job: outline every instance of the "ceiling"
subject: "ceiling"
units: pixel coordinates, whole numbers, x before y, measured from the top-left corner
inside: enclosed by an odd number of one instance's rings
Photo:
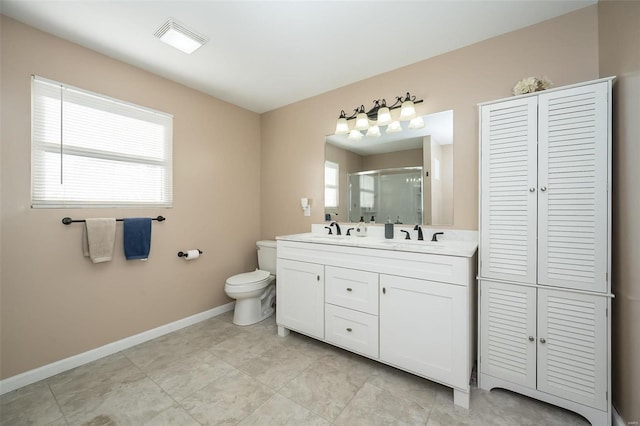
[[[193,1],[147,0],[124,1],[66,0],[0,0],[1,13],[34,27],[258,113],[264,112],[483,40],[594,4],[597,0],[543,0],[339,1],[224,1],[202,0]],[[169,17],[209,38],[209,42],[190,56],[166,45],[152,35]]]

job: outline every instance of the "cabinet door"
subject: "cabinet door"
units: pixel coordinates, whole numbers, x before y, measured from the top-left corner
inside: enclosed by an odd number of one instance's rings
[[[324,265],[288,260],[279,258],[277,262],[276,306],[277,318],[277,324],[282,326],[319,339],[324,339]]]
[[[469,313],[467,308],[466,287],[408,278],[380,274],[380,360],[419,375],[462,388],[468,386],[467,367],[468,341],[467,326]]]
[[[498,283],[482,280],[480,284],[481,291],[480,324],[480,369],[481,373],[534,389],[536,388],[536,287],[531,287]]]
[[[603,292],[607,292],[608,232],[608,82],[539,95],[539,185],[538,206],[539,228],[539,284]]]
[[[536,284],[536,247],[537,229],[536,216],[537,194],[537,100],[534,96],[485,106],[481,107],[481,200],[480,269],[479,273],[481,277]]]
[[[540,391],[603,410],[607,410],[607,346],[606,313],[607,299],[602,297],[551,290],[539,289],[538,297],[538,387]]]

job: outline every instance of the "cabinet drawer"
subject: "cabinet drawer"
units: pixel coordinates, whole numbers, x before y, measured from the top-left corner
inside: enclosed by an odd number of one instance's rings
[[[328,342],[360,354],[377,359],[378,357],[378,317],[376,316],[355,311],[326,303],[325,308],[325,340]]]
[[[378,274],[364,271],[328,266],[325,267],[325,299],[327,303],[347,308],[374,315],[378,315]]]

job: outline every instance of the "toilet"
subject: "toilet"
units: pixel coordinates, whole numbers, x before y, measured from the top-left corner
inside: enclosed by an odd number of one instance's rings
[[[233,323],[241,326],[254,324],[267,318],[274,313],[275,299],[276,249],[276,241],[258,241],[256,244],[258,256],[258,268],[254,271],[235,275],[227,279],[224,289],[227,295],[236,300],[233,319]]]

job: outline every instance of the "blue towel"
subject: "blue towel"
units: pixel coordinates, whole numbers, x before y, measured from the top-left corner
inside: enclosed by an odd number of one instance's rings
[[[124,225],[123,229],[124,251],[126,260],[147,259],[150,251],[151,233],[151,218],[123,218]]]

